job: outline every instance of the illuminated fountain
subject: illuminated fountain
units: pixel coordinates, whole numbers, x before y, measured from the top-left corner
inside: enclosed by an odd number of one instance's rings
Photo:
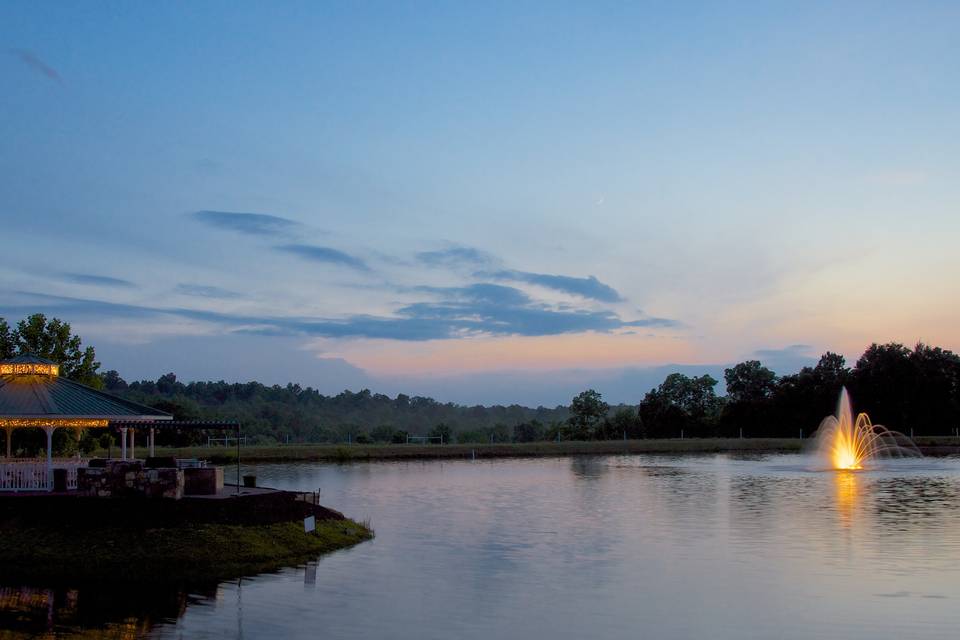
[[[859,413],[854,420],[848,391],[844,388],[841,392],[836,416],[827,416],[821,423],[815,435],[816,452],[835,469],[861,469],[878,459],[922,456],[919,450],[909,438],[902,433],[888,429],[881,425],[873,425],[867,413]]]

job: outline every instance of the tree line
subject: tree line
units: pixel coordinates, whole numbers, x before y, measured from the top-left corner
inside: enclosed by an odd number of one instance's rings
[[[739,363],[724,370],[725,396],[717,393],[718,380],[709,375],[695,376],[674,373],[644,395],[637,405],[608,405],[597,390],[586,390],[574,397],[569,406],[527,408],[522,406],[467,406],[400,394],[394,398],[366,390],[327,396],[312,388],[292,383],[282,386],[257,383],[198,382],[182,383],[172,372],[153,380],[126,382],[115,369],[100,373],[93,346],[84,347],[65,322],[35,313],[12,328],[0,317],[0,357],[30,353],[61,362],[63,375],[173,414],[178,419],[239,419],[250,441],[260,443],[306,442],[405,443],[408,435],[427,436],[442,442],[483,443],[693,437],[810,437],[823,417],[834,412],[841,387],[849,388],[856,410],[867,410],[874,422],[914,435],[951,435],[960,424],[960,357],[948,350],[919,343],[912,349],[896,343],[870,345],[851,368],[840,354],[826,352],[816,365],[790,375],[779,376],[755,359]],[[166,436],[183,445],[204,435],[195,433]]]

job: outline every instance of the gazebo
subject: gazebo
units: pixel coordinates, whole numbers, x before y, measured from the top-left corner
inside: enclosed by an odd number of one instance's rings
[[[120,398],[60,376],[58,363],[34,356],[20,356],[0,362],[0,426],[6,431],[6,457],[0,464],[0,491],[24,491],[53,490],[53,469],[67,469],[67,488],[76,488],[77,469],[87,463],[79,458],[53,459],[52,434],[59,428],[75,429],[78,437],[83,429],[117,426],[121,435],[121,457],[125,460],[135,457],[135,428],[148,429],[150,455],[154,452],[155,430],[159,425],[174,424],[173,416],[165,412]],[[13,459],[12,440],[15,432],[28,428],[40,428],[46,433],[46,458]]]

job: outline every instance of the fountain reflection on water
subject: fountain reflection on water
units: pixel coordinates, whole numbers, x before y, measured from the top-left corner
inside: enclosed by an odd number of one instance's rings
[[[876,460],[887,458],[922,457],[921,453],[914,443],[902,433],[888,429],[882,425],[873,425],[867,413],[859,413],[854,420],[849,394],[844,387],[841,392],[836,416],[827,416],[821,423],[815,435],[816,452],[833,468],[840,470],[858,470]]]

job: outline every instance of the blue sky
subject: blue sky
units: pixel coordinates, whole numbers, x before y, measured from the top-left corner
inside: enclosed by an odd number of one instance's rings
[[[578,387],[596,386],[614,401],[636,401],[671,364],[716,372],[722,364],[758,356],[785,373],[830,348],[854,358],[871,341],[929,342],[960,348],[957,242],[960,6],[953,3],[120,3],[10,3],[1,10],[0,209],[5,242],[0,261],[0,314],[14,320],[36,309],[65,318],[97,349],[105,365],[132,379],[176,371],[183,378],[294,380],[331,392],[346,387],[429,394],[464,402],[557,403]]]

